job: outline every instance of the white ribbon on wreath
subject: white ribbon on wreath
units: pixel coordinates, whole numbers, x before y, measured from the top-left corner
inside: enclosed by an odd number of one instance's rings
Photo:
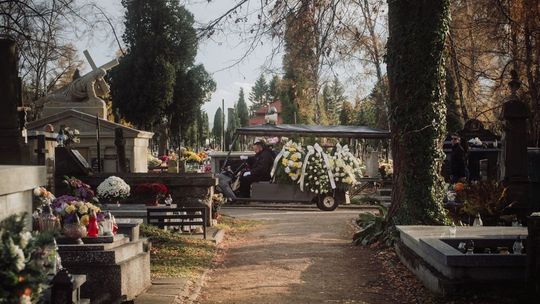
[[[343,159],[343,157],[347,157],[352,161],[354,162],[355,157],[349,150],[348,146],[346,145],[342,147],[339,143],[336,146],[336,151],[335,155],[339,158]],[[353,171],[351,166],[349,165],[344,168],[346,174],[347,173],[352,180],[352,184],[355,184],[357,182]]]
[[[307,148],[308,152],[307,152],[303,162],[303,164],[300,179],[299,178],[298,182],[300,186],[300,190],[303,191],[304,187],[304,182],[306,170],[307,164],[308,166],[308,161],[309,157],[315,153],[315,150],[313,146],[309,145]]]
[[[285,151],[288,144],[285,144],[282,149],[279,153],[275,158],[271,172],[271,177],[273,177],[277,169],[278,163],[279,165],[279,161],[283,156]]]
[[[332,166],[331,168],[330,162],[328,158],[328,155],[323,151],[321,146],[317,143],[314,146],[314,148],[322,157],[324,161],[326,168],[327,168],[328,176],[330,180],[331,187],[332,189],[336,189],[336,186],[334,178],[332,171]]]

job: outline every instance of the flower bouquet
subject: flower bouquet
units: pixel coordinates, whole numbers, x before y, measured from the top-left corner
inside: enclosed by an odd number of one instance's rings
[[[74,177],[65,176],[63,182],[67,186],[69,195],[76,197],[84,201],[91,201],[98,204],[98,200],[96,197],[94,192],[89,185]]]
[[[274,165],[272,171],[272,175],[276,174],[281,181],[285,182],[289,181],[296,182],[299,178],[301,174],[301,170],[303,162],[304,154],[303,149],[301,145],[292,141],[288,141],[283,147],[281,151],[277,156],[274,161]]]
[[[182,159],[185,163],[185,172],[198,172],[203,159],[202,159],[200,155],[192,151],[187,151],[189,150],[182,149]]]
[[[0,303],[35,303],[40,297],[41,292],[47,287],[47,274],[56,272],[56,255],[53,247],[54,243],[53,234],[47,233],[33,234],[25,230],[25,216],[13,215],[0,222],[0,278],[2,278],[0,286]]]
[[[55,196],[44,187],[38,187],[33,190],[34,199],[41,205],[51,204],[52,202],[55,198]]]
[[[127,198],[130,194],[130,186],[122,179],[118,177],[114,176],[110,176],[101,183],[97,188],[97,193],[99,198],[110,203],[115,202],[119,203],[120,200]]]
[[[393,174],[393,165],[392,160],[387,161],[389,162],[383,162],[379,163],[379,172],[381,176],[383,179],[388,178],[392,178]]]
[[[351,153],[346,145],[342,147],[339,143],[336,146],[336,151],[332,157],[331,164],[335,182],[337,183],[338,187],[346,190],[352,186],[356,182],[356,178],[362,176],[361,168],[361,164],[360,160]]]
[[[331,171],[329,158],[318,144],[307,147],[308,151],[305,157],[301,175],[299,182],[301,191],[307,190],[319,194],[327,193],[336,187],[333,175]]]
[[[157,206],[160,199],[162,199],[166,196],[168,192],[168,188],[164,184],[158,183],[144,183],[136,186],[134,190],[134,193],[141,197],[145,200],[145,204],[148,206]]]
[[[69,238],[76,239],[79,244],[83,243],[80,238],[87,236],[97,237],[98,232],[96,228],[97,223],[104,220],[104,213],[102,213],[100,208],[89,202],[86,202],[77,197],[69,195],[64,195],[57,198],[52,205],[56,214],[60,219],[62,227],[62,231],[65,236]]]
[[[185,151],[183,154],[183,159],[188,163],[201,163],[202,161],[201,157],[196,153],[192,151]]]
[[[80,143],[80,137],[79,139],[80,131],[76,129],[72,129],[64,125],[61,125],[60,128],[57,138],[58,144],[60,146],[68,146],[72,144],[73,143]]]

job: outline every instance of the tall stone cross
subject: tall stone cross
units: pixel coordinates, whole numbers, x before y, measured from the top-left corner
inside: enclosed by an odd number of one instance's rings
[[[116,66],[119,64],[118,59],[114,59],[110,61],[99,67],[97,67],[94,61],[87,50],[84,50],[83,53],[91,67],[93,72],[99,69],[102,69],[106,71],[107,71]],[[100,78],[96,80],[95,85],[97,89],[101,92],[105,92],[105,93],[109,91],[109,87],[103,78]]]

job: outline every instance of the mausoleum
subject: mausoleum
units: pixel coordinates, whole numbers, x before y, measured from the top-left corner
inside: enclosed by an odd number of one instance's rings
[[[100,145],[102,162],[104,172],[117,172],[117,156],[115,142],[115,129],[120,127],[123,131],[125,142],[125,150],[128,167],[130,172],[147,172],[147,152],[149,141],[153,136],[152,132],[141,131],[119,124],[73,109],[71,109],[28,123],[27,127],[29,131],[41,131],[49,124],[54,127],[56,133],[62,125],[79,130],[80,143],[72,144],[71,148],[77,149],[82,156],[92,165],[97,164],[97,141],[96,137],[98,120],[100,131]]]

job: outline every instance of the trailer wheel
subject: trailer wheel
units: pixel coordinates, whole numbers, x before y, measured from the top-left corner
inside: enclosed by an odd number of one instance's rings
[[[333,195],[329,194],[323,194],[325,195],[320,195],[317,204],[318,208],[323,211],[331,211],[335,210],[338,206],[339,204],[337,200],[335,199]]]

